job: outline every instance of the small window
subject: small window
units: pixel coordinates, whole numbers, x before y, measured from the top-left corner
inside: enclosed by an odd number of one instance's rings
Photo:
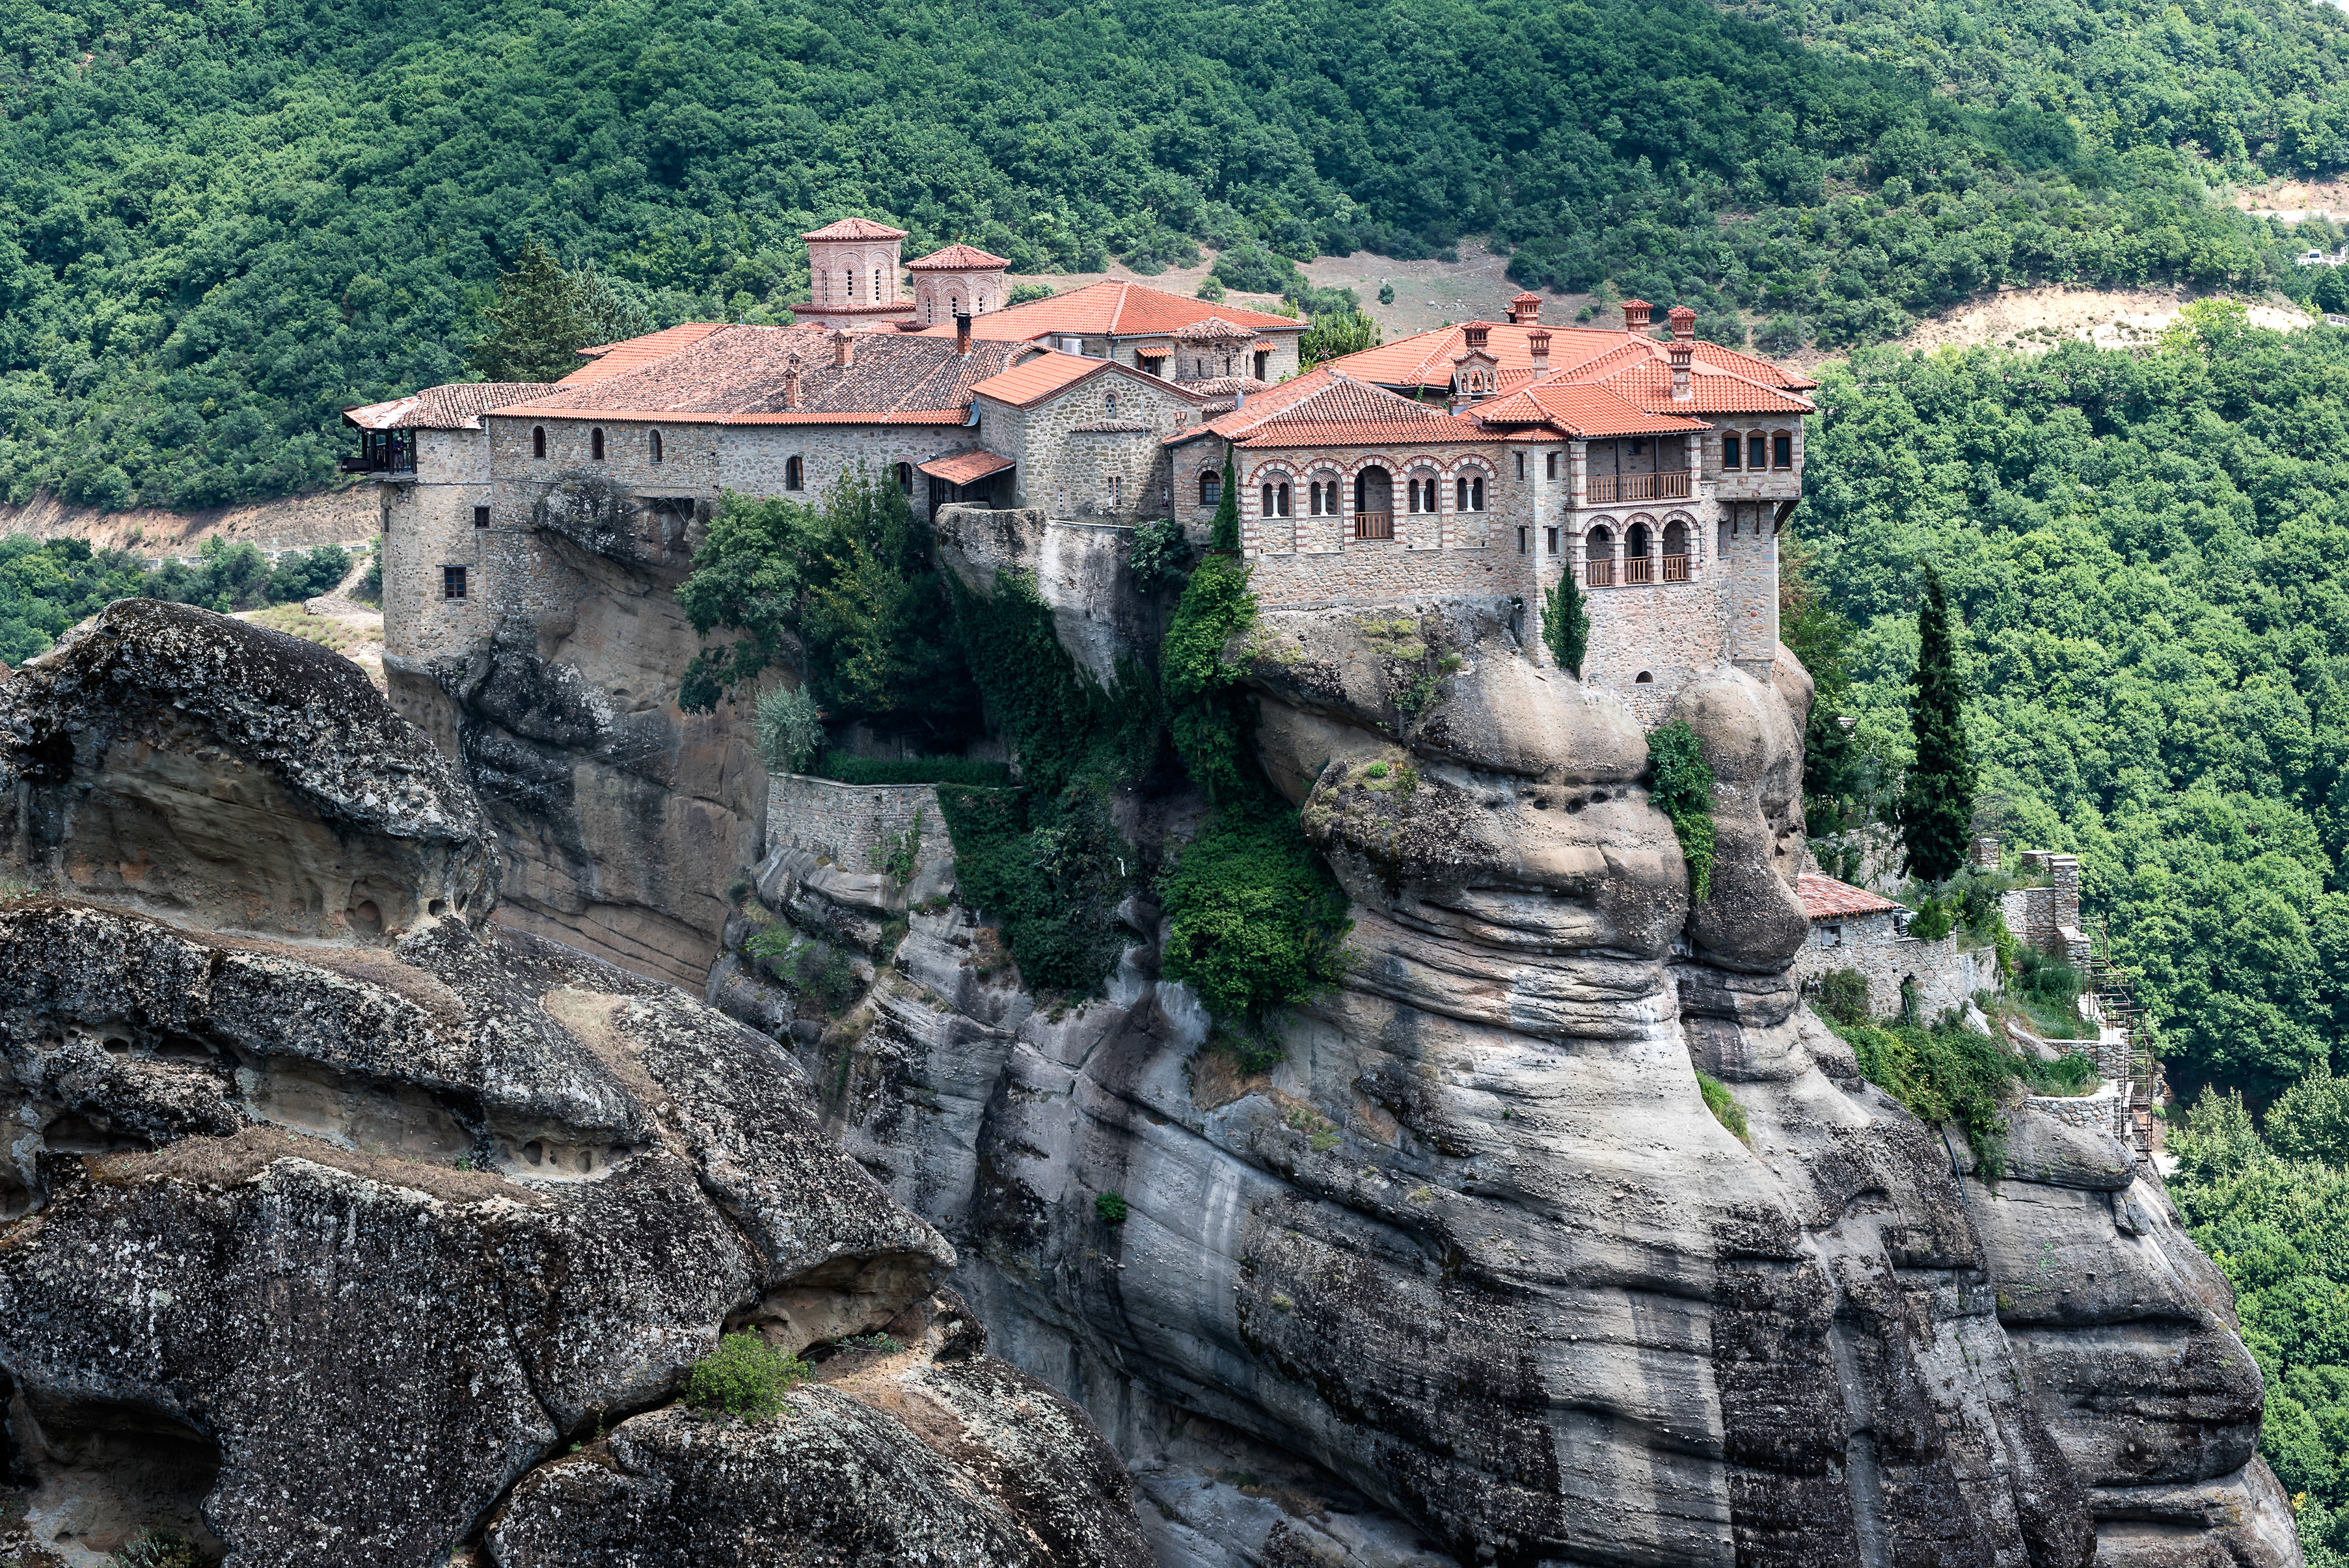
[[[1277,515],[1275,487],[1268,482],[1261,486],[1261,503],[1260,515],[1268,516]]]
[[[1289,484],[1284,483],[1278,487],[1278,496],[1279,515],[1285,518],[1292,516],[1292,491]]]
[[[1112,475],[1107,478],[1107,498],[1110,510],[1113,512],[1121,509],[1122,503],[1122,476]]]
[[[1820,927],[1820,945],[1831,948],[1840,947],[1843,944],[1844,931],[1842,924],[1826,924]]]
[[[1651,673],[1647,671],[1640,671],[1634,678],[1634,684],[1652,684],[1653,678]]]
[[[489,526],[491,508],[487,505],[475,505],[472,510],[473,527],[483,530]]]
[[[1471,504],[1468,510],[1480,512],[1485,509],[1485,481],[1481,476],[1472,481],[1470,493]]]
[[[1792,463],[1792,438],[1790,434],[1778,434],[1772,437],[1772,467],[1778,469],[1790,469]]]
[[[1737,435],[1732,434],[1723,437],[1722,446],[1723,469],[1727,470],[1740,470],[1742,467],[1741,439]]]
[[[805,489],[803,459],[799,456],[792,456],[787,459],[785,477],[785,490],[794,491]]]
[[[649,437],[649,451],[650,460],[657,464],[664,461],[663,438],[659,430],[653,430]]]
[[[1253,357],[1253,377],[1260,382],[1268,377],[1269,353],[1265,351],[1257,351]]]
[[[911,495],[913,488],[913,469],[909,463],[900,462],[895,465],[895,478],[902,492]]]
[[[1470,484],[1466,478],[1463,477],[1455,480],[1455,510],[1463,511],[1470,510]]]
[[[871,297],[876,304],[883,300],[882,286],[882,270],[876,267],[873,272],[873,293]]]
[[[593,460],[603,460],[605,457],[605,434],[601,428],[591,428],[590,456]]]
[[[543,428],[533,428],[532,435],[534,459],[543,459],[546,457],[546,441],[545,433]]]
[[[1201,473],[1198,481],[1199,505],[1203,508],[1212,508],[1218,505],[1221,500],[1220,476],[1213,471]]]
[[[1113,419],[1118,416],[1119,410],[1118,397],[1115,391],[1108,392],[1105,398],[1105,409],[1107,417]]]
[[[1546,528],[1546,551],[1547,554],[1554,557],[1559,553],[1559,530],[1555,527]]]
[[[1547,478],[1551,480],[1556,480],[1558,477],[1558,453],[1552,451],[1547,455]]]
[[[975,295],[975,307],[974,314],[986,314],[988,307],[984,293]]]
[[[1516,455],[1516,478],[1523,481],[1527,476],[1526,454],[1518,451]]]
[[[1526,553],[1527,545],[1528,531],[1526,526],[1520,525],[1517,530],[1517,545],[1518,552]]]
[[[1644,454],[1647,443],[1644,438],[1636,438],[1631,439],[1630,444],[1630,455],[1637,457]]]
[[[467,596],[467,568],[460,565],[443,566],[443,595],[445,600],[464,600]]]

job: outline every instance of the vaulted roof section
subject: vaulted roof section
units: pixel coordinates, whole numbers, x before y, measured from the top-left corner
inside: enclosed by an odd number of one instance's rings
[[[1006,369],[1021,347],[1012,343],[974,343],[968,355],[957,354],[954,341],[905,334],[856,333],[846,335],[851,363],[835,365],[835,334],[821,328],[720,325],[679,348],[601,379],[567,380],[526,407],[531,415],[763,423],[828,422],[957,423],[966,417],[973,387]],[[788,387],[791,357],[801,360],[795,397]]]
[[[813,231],[802,232],[802,238],[808,240],[871,241],[903,240],[909,232],[863,218],[850,216]]]
[[[907,271],[968,271],[1007,269],[1010,263],[1009,260],[963,243],[957,243],[905,264]]]

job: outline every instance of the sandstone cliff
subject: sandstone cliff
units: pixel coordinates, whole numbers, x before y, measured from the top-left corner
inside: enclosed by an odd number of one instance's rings
[[[1774,687],[1726,669],[1679,696],[1716,776],[1720,861],[1700,904],[1669,821],[1647,803],[1643,734],[1624,708],[1526,660],[1501,603],[1424,608],[1417,635],[1460,656],[1435,705],[1406,719],[1392,646],[1346,611],[1272,614],[1249,644],[1260,755],[1352,897],[1356,963],[1341,989],[1295,1013],[1276,1069],[1251,1077],[1206,1049],[1196,1002],[1154,979],[1157,912],[1135,900],[1131,946],[1104,1001],[1042,1006],[1003,966],[979,915],[774,862],[754,880],[765,906],[813,932],[880,934],[893,914],[909,925],[860,1003],[824,1016],[730,960],[712,993],[797,1043],[843,1145],[961,1251],[956,1280],[1016,1359],[1092,1409],[1144,1489],[1143,1521],[1161,1564],[1733,1564],[2266,1565],[2298,1562],[2289,1508],[2253,1449],[2263,1394],[2220,1278],[2120,1145],[2015,1105],[2002,1179],[1863,1080],[1849,1050],[1802,1007],[1785,971],[1806,928],[1789,885],[1801,841],[1799,741],[1808,679],[1783,658]],[[1695,1072],[1727,1080],[1750,1119],[1743,1142],[1707,1112]],[[1186,819],[1180,802],[1129,815],[1139,841]],[[1112,1224],[1094,1200],[1113,1191],[1131,1214]]]
[[[0,1560],[95,1568],[144,1527],[168,1528],[233,1564],[643,1564],[893,1561],[1124,1567],[1143,1560],[1125,1475],[1081,1413],[1037,1380],[983,1353],[984,1331],[941,1280],[956,1253],[822,1135],[804,1074],[769,1039],[671,990],[491,921],[497,863],[471,790],[347,665],[302,642],[189,608],[126,602],[0,686],[0,766],[15,887],[0,905],[0,1468],[27,1491],[0,1495]],[[817,1363],[778,1422],[740,1425],[672,1402],[723,1326],[745,1327]]]

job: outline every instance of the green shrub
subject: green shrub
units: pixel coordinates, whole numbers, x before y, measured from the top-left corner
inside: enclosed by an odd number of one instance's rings
[[[838,1017],[856,1001],[860,990],[851,958],[845,951],[802,934],[787,923],[777,923],[751,935],[744,944],[744,953],[763,964],[773,977],[792,989],[795,996],[829,1017]]]
[[[1742,1107],[1727,1086],[1720,1080],[1700,1071],[1696,1075],[1701,1093],[1709,1110],[1721,1125],[1742,1141],[1750,1141],[1747,1120]]]
[[[1211,555],[1194,572],[1171,622],[1160,652],[1160,683],[1170,708],[1172,738],[1193,779],[1216,798],[1239,789],[1242,765],[1240,727],[1227,696],[1241,672],[1226,659],[1224,651],[1230,640],[1255,624],[1257,606],[1248,585],[1251,567],[1232,554]]]
[[[1937,941],[1950,934],[1956,925],[1956,910],[1948,901],[1937,896],[1929,895],[1921,900],[1909,923],[1907,935],[1926,942]]]
[[[1171,516],[1143,524],[1135,530],[1129,550],[1128,567],[1137,587],[1146,592],[1181,581],[1192,560],[1193,550],[1182,523]]]
[[[149,1526],[108,1559],[107,1568],[207,1568],[208,1559],[192,1542],[176,1531]]]
[[[824,738],[821,717],[812,696],[804,686],[777,686],[760,696],[754,714],[754,731],[762,759],[771,773],[802,773],[821,748]]]
[[[1853,1047],[1861,1073],[1929,1125],[1955,1124],[1961,1129],[1986,1178],[1995,1180],[2002,1171],[2005,1102],[2028,1086],[2035,1088],[2053,1069],[2017,1055],[1992,1037],[1958,1026],[1837,1023],[1830,1026]],[[2067,1078],[2077,1074],[2077,1066],[2055,1065]]]
[[[688,1406],[755,1421],[770,1418],[785,1409],[784,1394],[808,1377],[811,1369],[798,1357],[770,1346],[757,1334],[737,1333],[723,1336],[718,1346],[693,1367],[688,1378],[684,1398]]]
[[[1103,1222],[1112,1226],[1122,1225],[1129,1216],[1129,1206],[1126,1200],[1118,1191],[1111,1191],[1097,1194],[1094,1204],[1097,1215]]]
[[[2018,951],[2017,989],[2028,997],[2046,1005],[2069,1008],[2075,1006],[2085,984],[2079,971],[2070,962],[2026,946]]]
[[[1347,967],[1342,940],[1350,928],[1347,897],[1285,803],[1261,785],[1220,805],[1159,882],[1171,923],[1162,961],[1167,977],[1189,984],[1217,1020],[1260,1034],[1270,1012],[1334,985]]]
[[[1570,567],[1561,574],[1560,582],[1545,594],[1543,640],[1560,667],[1579,680],[1586,655],[1590,624],[1585,600]]]
[[[1009,788],[1011,782],[1009,767],[1001,762],[957,757],[925,757],[893,758],[860,758],[826,751],[817,758],[811,771],[818,777],[854,785],[951,784],[985,788]]]
[[[1848,968],[1824,972],[1813,983],[1812,1000],[1815,1010],[1824,1016],[1846,1024],[1864,1024],[1870,1018],[1868,975],[1857,970]]]
[[[1712,811],[1713,773],[1703,759],[1698,737],[1685,721],[1676,720],[1660,727],[1649,737],[1651,802],[1671,820],[1690,872],[1692,898],[1700,903],[1709,899],[1715,852],[1715,832]]]

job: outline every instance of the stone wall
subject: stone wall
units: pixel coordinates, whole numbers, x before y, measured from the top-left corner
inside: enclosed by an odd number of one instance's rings
[[[802,851],[849,871],[876,870],[907,831],[917,834],[916,868],[926,869],[952,853],[934,785],[858,786],[801,775],[771,775],[768,782],[765,847],[769,856],[779,851]]]
[[[1113,364],[1110,369],[1025,408],[984,397],[974,398],[979,443],[1016,460],[1014,491],[1019,508],[1042,510],[1054,518],[1126,523],[1169,515],[1174,510],[1173,470],[1164,439],[1199,417],[1199,405],[1155,380]],[[1126,429],[1085,428],[1110,425],[1132,426]]]
[[[478,431],[417,430],[417,467],[413,475],[378,480],[383,564],[386,649],[409,656],[429,657],[460,648],[484,634],[489,624],[483,532],[474,526],[474,508],[491,502],[491,479],[485,435]],[[457,601],[445,597],[443,567],[459,566],[466,570],[466,597]]]
[[[1868,979],[1870,1016],[1886,1019],[1901,1012],[1903,982],[1913,977],[1919,987],[1918,1003],[1920,1020],[1930,1023],[1947,1009],[1962,1007],[1977,990],[1998,988],[1996,956],[1992,950],[1961,951],[1955,933],[1931,943],[1899,935],[1895,917],[1887,913],[1813,923],[1811,937],[1796,954],[1790,967],[1791,977],[1806,991],[1820,975],[1835,970],[1857,970]],[[1840,925],[1844,937],[1839,945],[1826,945],[1826,926]]]
[[[2028,849],[2019,854],[2023,872],[2046,877],[2046,885],[2013,890],[2002,897],[2002,913],[2010,932],[2028,946],[2079,965],[2086,964],[2090,947],[2079,922],[2079,867],[2076,856]]]
[[[961,425],[835,424],[729,425],[719,429],[717,486],[760,497],[786,496],[798,500],[819,503],[842,476],[863,469],[874,476],[895,474],[900,466],[916,471],[922,463],[981,447],[977,431]],[[914,471],[910,497],[916,517],[928,517],[930,511],[929,486]],[[789,459],[795,456],[802,459],[805,488],[797,493],[785,490]]]

